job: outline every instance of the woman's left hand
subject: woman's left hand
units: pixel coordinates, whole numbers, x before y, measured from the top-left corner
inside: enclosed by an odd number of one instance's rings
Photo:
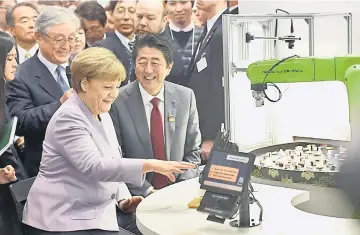
[[[135,213],[136,209],[139,204],[143,199],[143,197],[139,196],[134,196],[130,198],[125,200],[120,201],[119,205],[120,209],[128,213]]]
[[[6,184],[17,180],[15,173],[15,172],[14,168],[10,165],[9,165],[4,168],[0,168],[0,184]]]

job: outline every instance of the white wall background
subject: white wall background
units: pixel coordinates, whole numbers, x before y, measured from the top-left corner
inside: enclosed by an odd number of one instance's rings
[[[255,102],[251,97],[250,84],[244,75],[237,74],[232,81],[232,89],[233,113],[235,122],[236,142],[246,145],[264,141],[265,136],[269,137],[269,132],[272,131],[272,144],[292,141],[292,136],[311,137],[329,139],[350,140],[350,129],[348,121],[348,107],[346,87],[340,82],[307,83],[279,84],[283,94],[282,100],[275,104],[266,104],[267,107],[255,108]],[[240,0],[240,14],[259,13],[263,14],[274,13],[278,7],[291,13],[302,13],[349,12],[353,14],[353,54],[360,54],[360,0],[355,1],[303,0],[274,1],[266,0],[259,1],[253,0]],[[347,47],[346,20],[340,17],[327,17],[315,19],[315,57],[324,57],[343,56],[347,54]],[[277,53],[280,58],[295,54],[302,56],[308,56],[308,26],[304,20],[294,20],[295,35],[303,39],[296,42],[294,50],[289,50],[284,42],[278,42]],[[284,36],[290,34],[290,20],[279,20],[278,36]],[[251,58],[263,57],[262,52],[257,45],[251,45]],[[270,121],[271,125],[264,125]],[[256,109],[263,109],[262,112]]]

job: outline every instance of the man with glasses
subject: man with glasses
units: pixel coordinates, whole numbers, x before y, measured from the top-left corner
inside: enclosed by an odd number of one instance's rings
[[[80,18],[84,28],[86,37],[87,47],[91,47],[98,41],[106,38],[105,29],[107,18],[104,8],[100,4],[95,1],[87,1],[82,3],[76,8],[75,12]]]
[[[35,39],[35,22],[38,15],[39,11],[36,6],[30,3],[26,2],[22,2],[17,4],[13,7],[8,10],[6,14],[6,21],[8,25],[9,32],[12,34],[16,41],[17,46],[16,47],[18,56],[17,57],[17,61],[19,65],[34,55],[38,49],[38,45]]]
[[[25,137],[25,167],[30,177],[37,175],[42,153],[42,144],[48,122],[57,109],[73,94],[71,87],[71,81],[68,67],[69,63],[69,58],[74,47],[77,30],[80,26],[80,22],[77,16],[70,10],[56,6],[49,6],[42,11],[38,17],[35,24],[35,34],[36,40],[39,45],[39,50],[37,54],[20,65],[16,74],[15,79],[7,84],[8,96],[7,102],[11,115],[19,118],[18,128],[16,134]]]
[[[118,1],[111,1],[109,5],[109,9],[111,12],[114,23],[115,29],[116,29],[114,33],[109,33],[106,39],[98,42],[97,41],[96,45],[106,48],[113,52],[125,67],[127,72],[127,76],[126,80],[121,84],[124,85],[128,84],[130,79],[130,74],[133,68],[131,61],[131,57],[134,43],[135,39],[134,30],[134,19],[136,11],[136,1],[132,0],[120,0]]]

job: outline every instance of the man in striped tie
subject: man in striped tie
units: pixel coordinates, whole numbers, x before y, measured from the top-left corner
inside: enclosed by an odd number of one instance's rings
[[[72,94],[70,74],[67,68],[69,64],[69,58],[75,43],[76,32],[80,25],[79,19],[69,10],[65,8],[54,6],[49,6],[43,10],[37,18],[35,25],[35,36],[39,45],[39,49],[38,53],[20,65],[16,74],[15,79],[11,82],[7,83],[8,95],[7,104],[9,108],[11,115],[19,117],[19,123],[16,134],[20,136],[24,136],[26,144],[24,149],[25,157],[25,167],[30,177],[37,175],[39,168],[42,151],[42,144],[47,125],[51,117],[56,111]]]

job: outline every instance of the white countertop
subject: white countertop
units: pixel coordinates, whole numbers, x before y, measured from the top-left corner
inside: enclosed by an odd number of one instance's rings
[[[306,191],[259,184],[253,184],[255,191],[255,196],[260,202],[264,209],[263,221],[259,226],[251,228],[235,228],[230,226],[228,220],[223,224],[207,221],[207,214],[200,213],[195,209],[189,209],[187,205],[189,202],[200,195],[198,179],[196,178],[190,180],[175,184],[154,193],[141,202],[137,209],[137,225],[140,231],[145,235],[231,235],[235,234],[262,235],[354,235],[360,234],[360,223],[356,220],[330,217],[313,214],[302,211],[293,206],[299,204],[309,199],[309,193]],[[251,209],[257,215],[259,211],[255,203]],[[330,202],[328,206],[332,206]]]

